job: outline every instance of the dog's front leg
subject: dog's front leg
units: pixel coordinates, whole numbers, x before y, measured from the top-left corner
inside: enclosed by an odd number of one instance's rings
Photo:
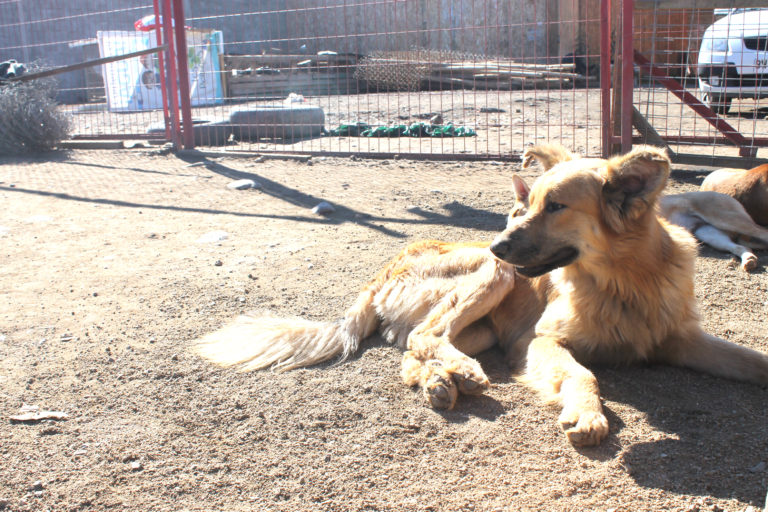
[[[514,273],[511,267],[488,256],[485,262],[473,273],[456,277],[454,286],[433,307],[425,319],[412,330],[407,339],[407,350],[404,355],[401,375],[406,385],[421,385],[426,399],[434,408],[452,409],[459,394],[480,394],[490,386],[489,381],[479,363],[470,356],[489,348],[496,341],[490,328],[478,321],[498,305],[514,287]],[[465,352],[459,350],[459,345]]]
[[[520,380],[532,387],[550,401],[558,403],[563,407],[559,420],[561,425],[571,443],[578,446],[598,445],[608,434],[609,428],[607,420],[603,413],[597,380],[591,372],[576,361],[572,354],[563,344],[563,340],[548,336],[540,336],[533,339],[528,347],[524,374],[520,376]]]

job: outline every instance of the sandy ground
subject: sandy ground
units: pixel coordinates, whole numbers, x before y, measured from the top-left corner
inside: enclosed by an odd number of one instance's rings
[[[490,350],[480,358],[494,385],[485,397],[463,398],[453,412],[428,409],[419,393],[399,382],[400,353],[374,336],[351,361],[279,374],[264,372],[241,374],[212,367],[190,352],[191,342],[243,311],[257,309],[327,320],[336,319],[371,275],[407,243],[424,238],[455,240],[488,239],[503,226],[510,199],[509,174],[519,170],[515,164],[314,158],[311,162],[225,158],[194,165],[174,155],[154,156],[140,149],[120,152],[71,151],[33,159],[0,159],[0,510],[19,511],[403,511],[646,510],[755,511],[764,505],[768,483],[768,391],[753,385],[731,382],[669,367],[597,368],[612,431],[599,448],[573,449],[557,426],[558,412],[512,379],[498,351]],[[762,253],[758,272],[743,274],[730,257],[702,247],[695,282],[707,331],[768,353],[768,255]],[[9,421],[25,404],[68,414],[68,419],[18,423]],[[704,175],[700,171],[675,171],[670,189],[693,190]],[[225,186],[239,177],[257,180],[262,189],[237,191]],[[336,212],[324,218],[310,212],[322,199],[335,205]],[[214,243],[200,238],[214,231],[226,231],[227,238]],[[521,173],[532,179],[535,169]]]

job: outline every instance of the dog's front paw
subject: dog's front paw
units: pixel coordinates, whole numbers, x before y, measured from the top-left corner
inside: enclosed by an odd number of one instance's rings
[[[436,360],[430,360],[425,363],[423,380],[424,378],[423,390],[425,398],[433,408],[449,410],[453,408],[458,396],[458,388],[450,373],[443,368],[441,362]]]
[[[606,417],[599,411],[586,410],[588,411],[568,410],[564,409],[559,419],[561,425],[569,441],[575,446],[596,446],[609,434],[609,426]]]
[[[418,385],[422,387],[425,398],[430,405],[437,409],[453,409],[459,393],[471,395],[481,394],[490,387],[490,382],[478,362],[455,349],[451,347],[447,349],[440,349],[433,353],[431,358],[424,360],[420,358],[418,353],[412,349],[404,354],[401,376],[407,385]]]
[[[447,347],[438,352],[436,359],[440,362],[441,366],[449,373],[458,387],[459,393],[472,395],[481,394],[487,390],[490,386],[490,382],[478,361],[462,353],[453,347]]]

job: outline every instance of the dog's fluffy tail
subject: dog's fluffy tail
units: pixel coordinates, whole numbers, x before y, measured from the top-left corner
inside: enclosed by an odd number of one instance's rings
[[[358,297],[354,305],[347,310],[343,319],[335,322],[320,322],[297,318],[281,318],[265,316],[242,315],[230,324],[204,337],[195,344],[195,351],[202,357],[216,364],[227,367],[235,367],[243,371],[271,368],[278,370],[286,370],[313,365],[337,356],[345,359],[359,348],[360,342],[375,331],[379,322],[373,302],[377,283],[373,282]]]

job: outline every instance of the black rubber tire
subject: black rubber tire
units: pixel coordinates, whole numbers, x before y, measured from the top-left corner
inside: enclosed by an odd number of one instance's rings
[[[219,146],[226,145],[229,141],[230,137],[233,133],[233,128],[230,122],[226,121],[212,122],[194,125],[194,142],[196,146]]]
[[[203,119],[193,119],[194,143],[197,146],[217,146],[226,145],[229,141],[229,139],[233,132],[233,127],[229,121],[223,121],[213,122]],[[161,122],[151,125],[146,133],[155,134],[165,134],[165,124]]]
[[[229,122],[232,126],[234,137],[241,141],[251,141],[264,138],[273,139],[300,139],[320,136],[323,132],[324,122],[324,112],[320,107],[297,104],[290,106],[272,106],[246,110],[239,110],[231,113]]]

